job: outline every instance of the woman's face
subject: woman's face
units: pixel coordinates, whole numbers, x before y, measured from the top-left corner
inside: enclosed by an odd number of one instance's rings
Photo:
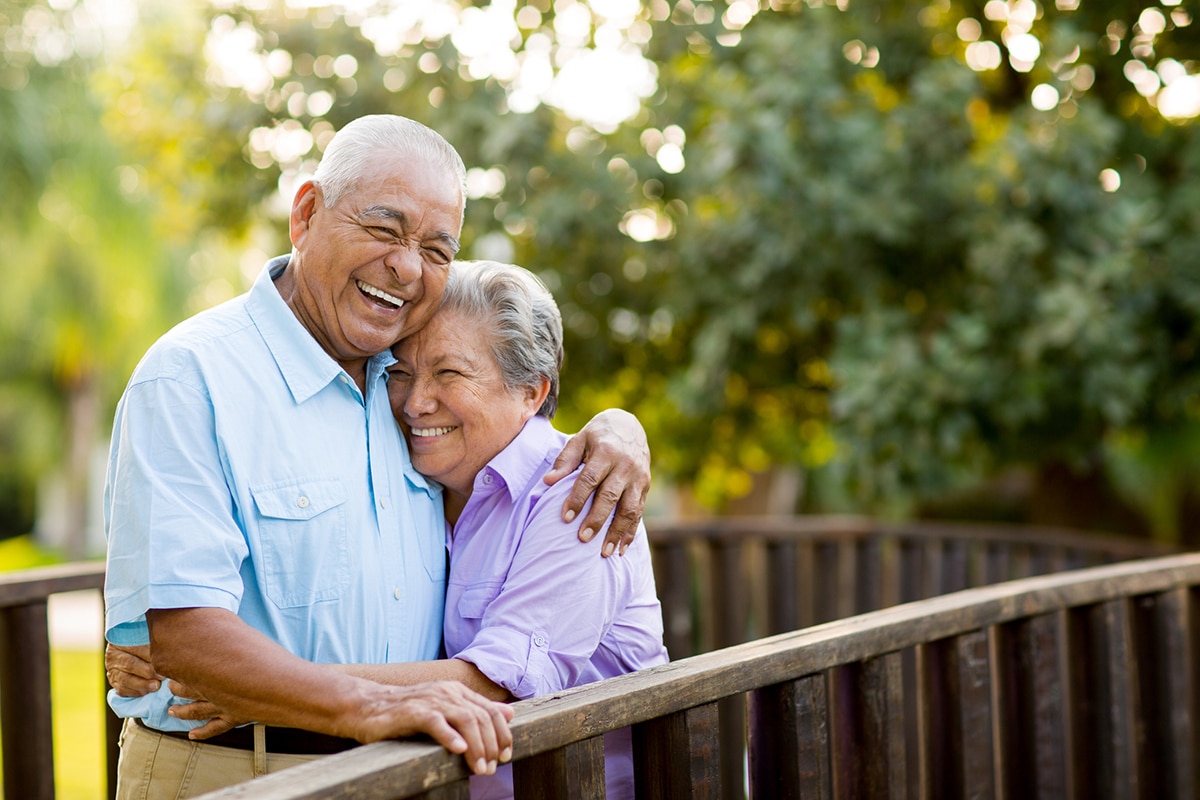
[[[388,388],[392,409],[407,438],[415,468],[462,498],[470,496],[476,474],[515,438],[527,420],[536,414],[545,395],[534,388],[506,388],[482,323],[458,312],[440,311],[424,328],[400,342],[392,349],[399,362],[391,367]]]

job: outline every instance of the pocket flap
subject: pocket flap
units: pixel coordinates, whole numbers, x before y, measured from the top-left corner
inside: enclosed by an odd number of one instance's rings
[[[260,514],[265,517],[281,519],[306,520],[343,503],[346,499],[344,487],[339,479],[303,479],[299,480],[254,487],[250,489]]]
[[[466,619],[478,619],[482,618],[487,608],[499,593],[500,584],[488,583],[470,586],[464,590],[458,601],[457,606],[459,615]]]

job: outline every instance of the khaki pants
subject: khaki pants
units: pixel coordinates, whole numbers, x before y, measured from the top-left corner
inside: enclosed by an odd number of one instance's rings
[[[182,740],[155,732],[127,719],[121,732],[116,800],[181,800],[250,780],[261,775],[313,760],[320,756],[278,754],[229,748]]]

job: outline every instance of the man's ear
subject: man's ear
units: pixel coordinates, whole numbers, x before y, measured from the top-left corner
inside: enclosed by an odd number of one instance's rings
[[[319,186],[314,181],[310,180],[305,182],[299,187],[293,200],[289,221],[289,235],[293,247],[299,248],[310,230],[312,217],[323,202],[323,195]]]

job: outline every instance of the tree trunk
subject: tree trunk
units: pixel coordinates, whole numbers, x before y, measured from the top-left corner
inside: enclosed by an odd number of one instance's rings
[[[63,542],[66,556],[72,561],[87,558],[87,531],[89,503],[91,492],[91,456],[97,433],[99,417],[99,393],[94,375],[89,370],[76,376],[67,390],[66,455],[64,466],[65,488],[64,531]]]

